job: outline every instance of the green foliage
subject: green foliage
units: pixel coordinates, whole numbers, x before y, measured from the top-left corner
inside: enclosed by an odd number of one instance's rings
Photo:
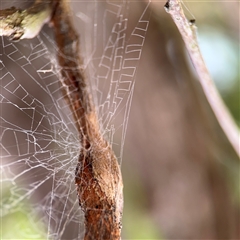
[[[45,239],[41,233],[45,232],[44,231],[44,227],[31,221],[30,220],[29,216],[31,215],[31,219],[32,219],[32,214],[34,211],[33,209],[29,209],[28,206],[30,206],[29,202],[26,200],[20,203],[22,204],[14,207],[14,209],[9,208],[9,213],[1,218],[1,223],[0,228],[1,230],[0,235],[0,239],[10,239],[12,240],[17,239],[26,240],[37,239],[42,240],[40,239]],[[7,184],[1,186],[1,199],[8,199],[10,195],[10,192],[8,192],[8,188]]]
[[[235,83],[231,89],[228,94],[223,95],[223,98],[225,102],[229,108],[230,111],[232,115],[236,121],[239,127],[240,127],[240,81],[239,79],[235,81]]]

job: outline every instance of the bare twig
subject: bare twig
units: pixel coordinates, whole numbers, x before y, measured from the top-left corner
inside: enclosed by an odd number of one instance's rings
[[[180,34],[181,34],[193,64],[195,68],[199,78],[200,83],[202,87],[206,97],[215,115],[217,120],[235,151],[238,155],[240,157],[239,131],[229,112],[226,107],[221,98],[210,76],[201,54],[199,47],[194,29],[193,30],[194,25],[186,19],[179,0],[169,0],[165,5],[165,9],[171,16],[179,30]]]

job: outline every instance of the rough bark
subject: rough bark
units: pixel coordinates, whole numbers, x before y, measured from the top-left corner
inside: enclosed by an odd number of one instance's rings
[[[91,102],[91,98],[88,91],[86,80],[83,74],[80,70],[80,62],[78,43],[78,37],[74,30],[69,16],[70,12],[67,1],[59,1],[54,12],[52,21],[54,26],[55,38],[58,48],[58,54],[59,65],[61,69],[61,79],[62,83],[65,87],[65,96],[74,115],[79,133],[81,146],[81,151],[79,157],[79,161],[76,170],[76,181],[79,203],[85,215],[85,240],[104,239],[115,240],[120,239],[121,231],[121,221],[123,205],[122,184],[122,179],[120,169],[116,158],[108,143],[103,138],[100,132],[98,124],[97,117]]]
[[[110,146],[101,134],[96,113],[88,89],[86,79],[80,67],[82,62],[79,53],[79,40],[71,21],[71,14],[68,1],[64,0],[56,0],[48,1],[36,0],[32,6],[25,10],[13,8],[1,10],[0,15],[1,35],[10,37],[13,40],[17,40],[35,37],[39,32],[44,24],[51,19],[56,44],[58,48],[57,52],[58,64],[60,68],[59,79],[64,87],[64,96],[74,116],[79,135],[79,144],[81,144],[81,148],[75,174],[77,175],[75,181],[77,188],[77,193],[80,205],[85,215],[85,240],[105,239],[114,240],[120,239],[121,231],[121,222],[123,206],[122,180],[120,168],[116,158]]]

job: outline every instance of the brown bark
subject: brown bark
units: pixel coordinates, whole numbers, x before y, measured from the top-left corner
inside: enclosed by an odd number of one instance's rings
[[[78,37],[73,28],[69,15],[70,13],[67,1],[58,1],[54,13],[52,21],[54,26],[55,39],[58,47],[58,58],[61,69],[61,73],[60,77],[62,82],[65,87],[65,96],[74,115],[79,134],[81,146],[81,151],[79,157],[79,161],[76,170],[76,181],[79,203],[85,214],[85,240],[106,239],[111,240],[120,239],[121,229],[121,220],[123,204],[122,187],[122,181],[120,169],[116,158],[108,143],[103,138],[100,132],[96,114],[92,105],[85,78],[79,67],[81,62],[78,53]]]

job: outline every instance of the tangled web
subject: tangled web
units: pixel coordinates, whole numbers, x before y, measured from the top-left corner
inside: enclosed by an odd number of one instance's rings
[[[1,200],[0,204],[1,224],[1,239],[7,238],[56,239],[82,239],[84,232],[83,215],[79,207],[76,193],[75,178],[75,170],[80,150],[79,136],[74,123],[73,115],[65,100],[63,88],[58,78],[60,70],[54,57],[57,50],[49,28],[45,27],[41,34],[32,40],[25,40],[15,43],[4,38],[0,38],[1,51],[0,70],[0,138]],[[102,133],[112,145],[120,164],[122,160],[123,148],[137,67],[141,54],[149,21],[148,5],[137,18],[136,23],[129,25],[128,16],[134,12],[135,4],[127,1],[113,3],[92,1],[88,3],[73,2],[73,8],[75,12],[74,20],[81,36],[81,49],[84,60],[84,65],[79,67],[84,68],[90,85],[90,89],[99,119]]]

